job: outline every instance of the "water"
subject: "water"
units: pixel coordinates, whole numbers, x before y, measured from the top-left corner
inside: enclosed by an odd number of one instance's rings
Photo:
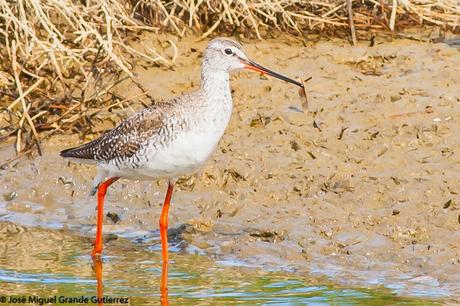
[[[91,250],[91,239],[68,231],[21,227],[11,223],[0,223],[0,237],[3,242],[0,251],[0,294],[8,298],[14,295],[17,299],[35,297],[35,304],[39,304],[39,299],[88,298],[89,302],[96,297],[99,284],[99,294],[111,299],[120,298],[125,299],[132,305],[160,305],[159,283],[162,269],[160,253],[137,243],[124,239],[113,240],[107,245],[102,266],[95,265],[89,255]],[[365,305],[388,304],[409,305],[427,305],[436,303],[430,301],[399,297],[392,293],[387,289],[375,290],[337,287],[327,282],[286,272],[271,272],[258,268],[242,266],[234,262],[217,262],[205,256],[189,254],[171,253],[169,284],[169,305],[299,305],[308,304],[319,305],[334,304],[349,305],[356,304]],[[96,272],[98,267],[102,269],[99,281]]]

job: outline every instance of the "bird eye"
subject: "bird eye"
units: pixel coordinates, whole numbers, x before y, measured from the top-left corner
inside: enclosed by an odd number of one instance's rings
[[[224,50],[225,54],[230,55],[233,53],[231,49],[229,48],[227,48]]]

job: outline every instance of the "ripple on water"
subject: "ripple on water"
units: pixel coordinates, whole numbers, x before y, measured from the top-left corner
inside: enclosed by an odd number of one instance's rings
[[[392,302],[400,304],[420,305],[435,304],[428,300],[420,300],[399,297],[387,290],[377,290],[342,288],[286,272],[271,272],[243,265],[235,261],[215,262],[204,256],[172,253],[169,280],[169,300],[171,305],[178,304],[275,304],[309,303],[360,304],[374,305],[380,302]],[[20,227],[9,223],[0,223],[4,230],[0,232],[0,237],[4,242],[1,247],[0,270],[0,294],[16,295],[33,294],[43,296],[65,295],[71,297],[96,295],[97,281],[92,267],[93,263],[89,255],[91,247],[91,239],[62,230],[56,230]],[[157,305],[160,295],[158,290],[161,271],[161,260],[159,252],[154,252],[124,239],[118,239],[107,245],[106,252],[111,256],[104,256],[102,271],[104,295],[112,297],[130,297],[132,304]]]

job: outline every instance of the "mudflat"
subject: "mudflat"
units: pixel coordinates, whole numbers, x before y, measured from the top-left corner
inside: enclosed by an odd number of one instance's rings
[[[445,44],[422,43],[410,40],[381,41],[370,47],[365,43],[352,48],[343,40],[302,44],[291,39],[244,43],[247,53],[260,64],[289,76],[314,77],[306,84],[309,103],[307,111],[303,111],[297,87],[250,72],[232,74],[234,110],[231,122],[216,152],[199,173],[180,179],[170,212],[171,234],[180,242],[210,257],[237,260],[269,268],[289,269],[305,275],[325,276],[342,285],[386,286],[403,295],[422,295],[441,298],[446,301],[460,301],[460,197],[460,139],[457,134],[460,126],[460,51]],[[95,168],[66,161],[58,156],[58,151],[81,143],[77,135],[54,136],[46,143],[44,156],[12,163],[0,172],[0,181],[3,196],[0,200],[1,219],[24,225],[51,228],[70,228],[93,236],[95,219],[95,198],[89,196]],[[105,210],[118,218],[106,218],[104,232],[142,240],[156,229],[167,182],[133,181],[122,180],[109,189]],[[207,42],[194,42],[190,39],[178,43],[180,54],[173,69],[137,66],[136,72],[142,84],[157,98],[165,99],[199,87],[201,52]],[[134,103],[123,110],[99,112],[101,131],[142,106]],[[120,85],[119,92],[129,97],[140,92],[137,88],[126,82]],[[7,144],[0,149],[4,159],[13,155],[12,146]]]

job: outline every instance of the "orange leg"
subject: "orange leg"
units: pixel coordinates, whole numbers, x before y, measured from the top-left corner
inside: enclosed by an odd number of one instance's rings
[[[168,187],[159,223],[160,229],[160,233],[162,248],[162,260],[163,258],[162,275],[160,288],[161,294],[161,305],[168,305],[167,297],[168,267],[168,239],[167,235],[168,223],[168,213],[174,185],[170,182],[168,185]]]
[[[92,257],[100,256],[102,252],[103,245],[102,236],[103,214],[104,199],[108,188],[110,185],[119,179],[119,177],[114,177],[105,181],[98,186],[97,197],[98,204],[97,217],[97,221],[96,238],[94,246],[92,253]]]

